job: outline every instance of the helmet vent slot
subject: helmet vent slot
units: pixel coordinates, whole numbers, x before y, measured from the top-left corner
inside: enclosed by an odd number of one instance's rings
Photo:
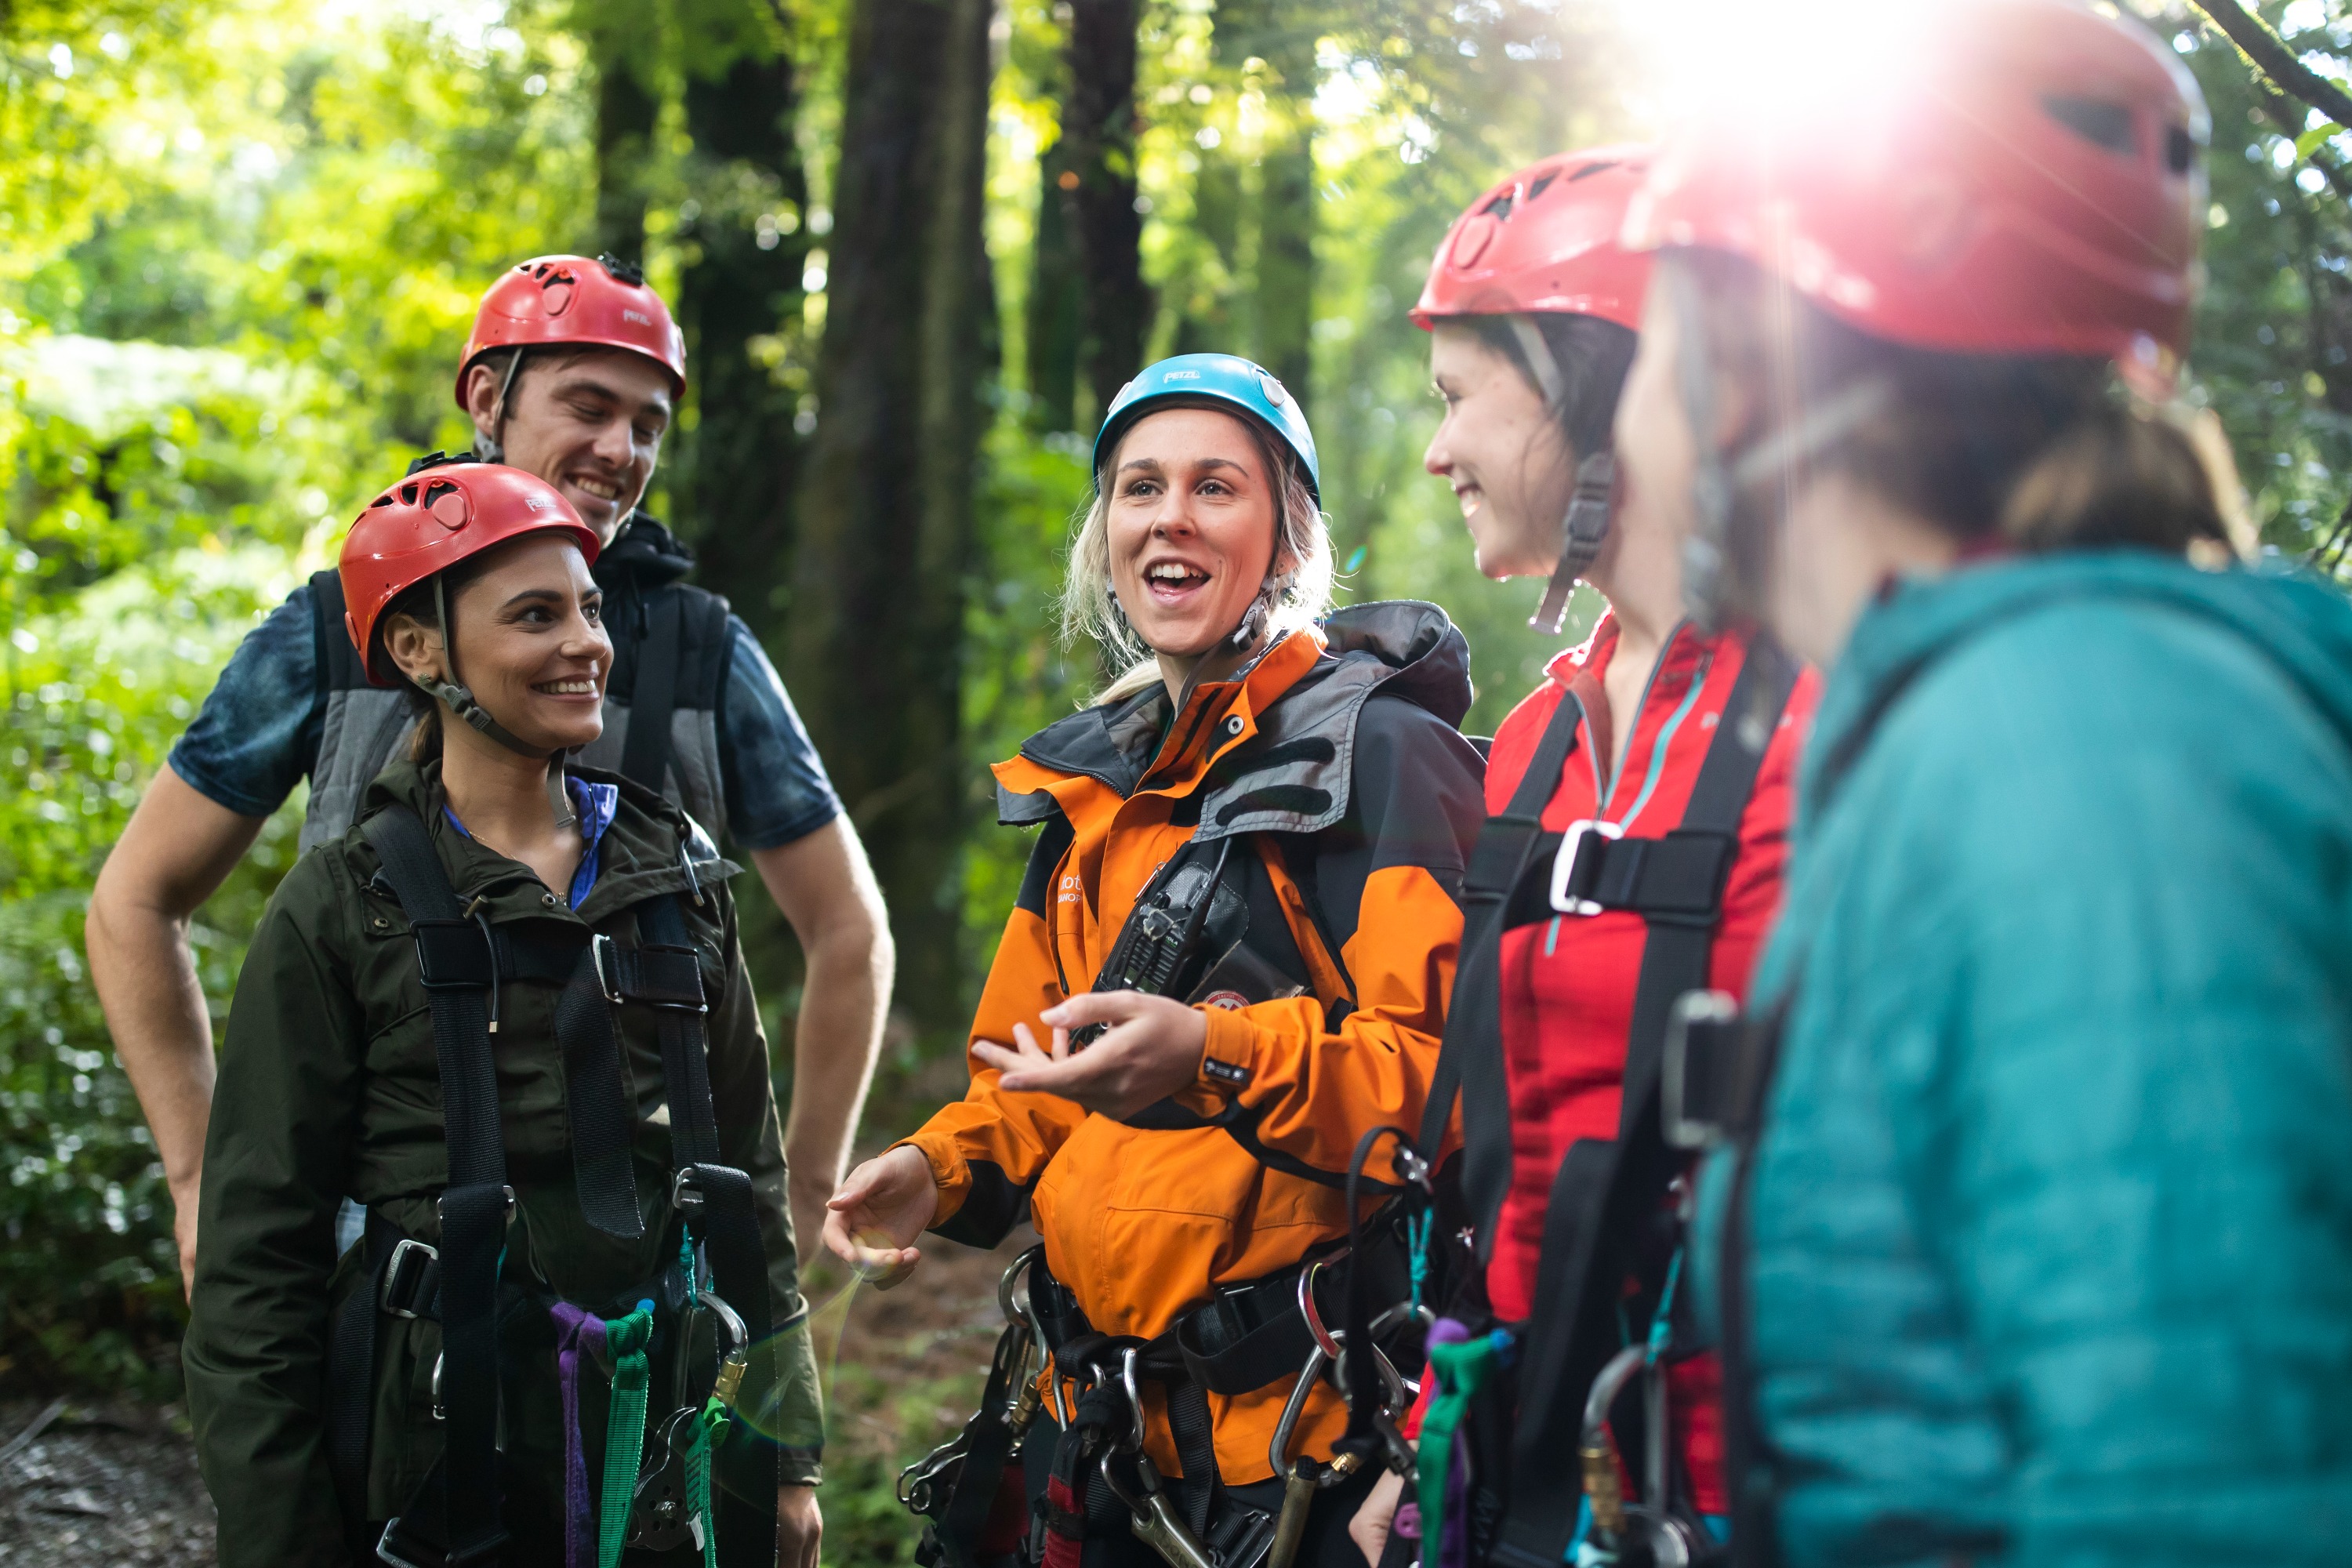
[[[1507,220],[1514,209],[1517,191],[1507,191],[1498,195],[1483,209],[1483,214],[1499,223]]]
[[[1544,193],[1559,177],[1557,171],[1544,173],[1530,184],[1526,194],[1526,202],[1532,203],[1540,197]]]
[[[2107,151],[2129,156],[2136,149],[2130,107],[2110,100],[2060,95],[2046,95],[2041,100],[2045,111],[2076,134]]]
[[[413,483],[401,486],[397,492],[401,502],[405,505],[413,506],[416,504],[418,500],[418,487]]]
[[[1569,175],[1569,182],[1572,184],[1620,166],[1615,161],[1597,161],[1585,165]]]

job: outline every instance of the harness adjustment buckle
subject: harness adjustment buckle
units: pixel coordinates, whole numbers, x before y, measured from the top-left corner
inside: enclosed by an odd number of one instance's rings
[[[423,1309],[437,1297],[439,1253],[433,1246],[407,1237],[397,1240],[386,1263],[379,1296],[380,1310],[397,1318],[414,1320],[424,1316]]]
[[[1588,861],[1584,853],[1588,838],[1615,840],[1623,838],[1623,826],[1601,818],[1585,818],[1568,825],[1553,863],[1549,891],[1550,906],[1560,914],[1588,917],[1603,912],[1605,905],[1586,897],[1600,879],[1601,855],[1597,849]]]

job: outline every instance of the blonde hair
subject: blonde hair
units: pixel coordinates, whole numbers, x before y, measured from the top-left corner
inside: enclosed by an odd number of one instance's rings
[[[1328,526],[1301,468],[1255,422],[1222,403],[1207,399],[1172,399],[1160,406],[1201,406],[1234,417],[1249,433],[1266,472],[1275,478],[1276,516],[1274,565],[1264,589],[1248,613],[1262,616],[1262,633],[1269,640],[1320,620],[1331,609],[1334,571]],[[1097,470],[1094,493],[1077,521],[1068,556],[1061,604],[1062,635],[1066,644],[1089,636],[1123,668],[1120,674],[1093,698],[1096,706],[1122,700],[1161,679],[1155,658],[1123,615],[1112,592],[1108,519],[1109,498],[1101,476],[1116,469],[1119,447],[1114,447]]]

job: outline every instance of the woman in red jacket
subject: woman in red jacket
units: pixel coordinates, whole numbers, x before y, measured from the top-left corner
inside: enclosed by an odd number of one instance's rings
[[[1617,1408],[1632,1485],[1652,1529],[1701,1532],[1725,1514],[1716,1364],[1672,1338],[1676,1238],[1669,1191],[1682,1165],[1657,1137],[1658,1063],[1670,1006],[1684,992],[1712,987],[1739,994],[1778,900],[1795,755],[1816,683],[1741,629],[1707,637],[1683,618],[1681,534],[1615,479],[1612,424],[1633,352],[1649,268],[1615,241],[1649,153],[1629,145],[1558,155],[1518,173],[1472,205],[1445,237],[1412,319],[1433,332],[1433,377],[1447,408],[1424,462],[1454,489],[1484,574],[1550,579],[1536,624],[1556,631],[1578,579],[1608,602],[1590,638],[1558,657],[1496,736],[1485,786],[1491,819],[1465,892],[1469,921],[1436,1095],[1462,1097],[1462,1188],[1478,1258],[1448,1315],[1502,1332],[1512,1372],[1461,1425],[1479,1454],[1468,1471],[1491,1496],[1474,1505],[1470,1560],[1561,1559],[1580,1524],[1577,1460],[1585,1400],[1604,1367],[1630,1391]],[[1391,1480],[1366,1504],[1355,1534],[1377,1560],[1400,1489]],[[1663,1407],[1675,1442],[1637,1446],[1632,1426]],[[1659,1352],[1617,1360],[1625,1344],[1648,1344],[1655,1321]]]

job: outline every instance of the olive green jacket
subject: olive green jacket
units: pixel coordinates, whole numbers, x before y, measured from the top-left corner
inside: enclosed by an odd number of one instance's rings
[[[234,997],[206,1145],[193,1310],[183,1359],[202,1468],[219,1510],[224,1565],[345,1562],[344,1532],[326,1448],[327,1351],[332,1309],[362,1281],[361,1247],[337,1260],[334,1218],[346,1194],[420,1241],[438,1243],[435,1200],[447,1180],[437,1065],[425,994],[406,921],[358,826],[299,861],[264,912]],[[625,945],[636,941],[633,905],[677,893],[702,962],[709,1074],[723,1158],[751,1176],[766,1253],[783,1383],[772,1417],[787,1481],[814,1483],[824,1438],[816,1378],[796,1276],[782,1149],[768,1058],[725,880],[734,871],[682,812],[625,781],[618,812],[601,841],[600,876],[576,912],[529,870],[454,829],[441,812],[436,765],[398,763],[370,785],[360,819],[397,802],[422,816],[459,899],[496,925],[580,921]],[[551,1026],[560,988],[512,982],[499,988],[494,1049],[509,1175],[518,1199],[504,1260],[501,1316],[508,1529],[523,1541],[560,1528],[563,1432],[548,1295],[614,1314],[677,1253],[679,1234],[669,1208],[670,1138],[656,1010],[626,1005],[612,1010],[635,1116],[633,1162],[646,1234],[625,1242],[592,1228],[578,1207],[569,1142],[564,1070]],[[442,1449],[430,1396],[440,1325],[380,1314],[365,1518],[379,1521],[401,1510]],[[581,1409],[593,1476],[602,1449],[603,1380],[584,1363]]]

